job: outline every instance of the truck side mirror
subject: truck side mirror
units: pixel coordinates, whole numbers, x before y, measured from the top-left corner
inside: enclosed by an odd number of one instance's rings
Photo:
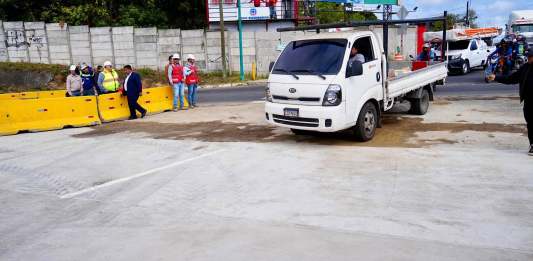
[[[270,62],[269,67],[269,72],[271,72],[273,68],[275,63],[274,62]]]
[[[354,76],[358,76],[363,74],[363,67],[361,62],[359,61],[354,61],[350,63],[349,62],[346,71],[346,78],[348,78]]]

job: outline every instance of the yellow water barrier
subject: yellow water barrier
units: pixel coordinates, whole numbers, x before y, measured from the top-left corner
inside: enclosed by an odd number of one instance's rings
[[[70,126],[74,127],[89,126],[102,123],[98,116],[96,97],[88,96],[83,97],[58,98],[38,99],[18,99],[0,100],[0,135],[5,135],[16,134],[22,131],[32,132],[59,129]]]
[[[66,97],[66,91],[64,90],[50,90],[48,91],[42,91],[26,92],[12,93],[0,94],[0,100],[17,99],[22,99],[53,98],[57,98]]]
[[[32,132],[59,129],[69,126],[78,127],[87,126],[130,118],[127,98],[119,93],[113,93],[96,96],[65,97],[65,91],[59,91],[47,91],[0,94],[0,135],[16,134],[22,131]],[[153,114],[171,110],[173,105],[173,92],[169,86],[144,89],[138,102],[149,114]],[[184,107],[189,106],[186,98]]]

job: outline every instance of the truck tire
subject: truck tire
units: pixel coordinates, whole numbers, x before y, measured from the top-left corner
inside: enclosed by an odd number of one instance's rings
[[[410,99],[411,107],[409,111],[409,113],[417,115],[425,115],[429,107],[429,93],[425,88],[422,92],[421,97],[418,99]]]
[[[463,75],[464,75],[470,72],[470,65],[468,60],[465,60],[465,61],[462,68],[461,73]]]
[[[374,137],[376,129],[378,122],[378,113],[375,105],[371,102],[367,102],[360,111],[356,125],[354,128],[354,138],[358,141],[365,142],[370,140]]]

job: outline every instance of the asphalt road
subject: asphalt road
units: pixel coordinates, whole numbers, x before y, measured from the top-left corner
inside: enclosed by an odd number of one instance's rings
[[[446,85],[438,87],[436,95],[441,97],[448,96],[503,96],[518,95],[518,85],[505,85],[497,83],[485,83],[484,80],[483,70],[477,69],[466,75],[450,75]],[[259,86],[241,87],[213,89],[200,89],[199,94],[199,103],[228,103],[254,101],[264,99],[264,85]]]

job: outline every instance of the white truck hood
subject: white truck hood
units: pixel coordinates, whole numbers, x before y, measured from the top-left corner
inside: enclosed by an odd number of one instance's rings
[[[273,102],[276,103],[300,105],[314,105],[318,106],[322,105],[322,101],[325,93],[328,87],[335,79],[336,75],[324,75],[327,79],[323,79],[316,75],[298,75],[299,79],[297,79],[290,75],[280,74],[270,74],[268,81],[268,87],[273,98]]]

